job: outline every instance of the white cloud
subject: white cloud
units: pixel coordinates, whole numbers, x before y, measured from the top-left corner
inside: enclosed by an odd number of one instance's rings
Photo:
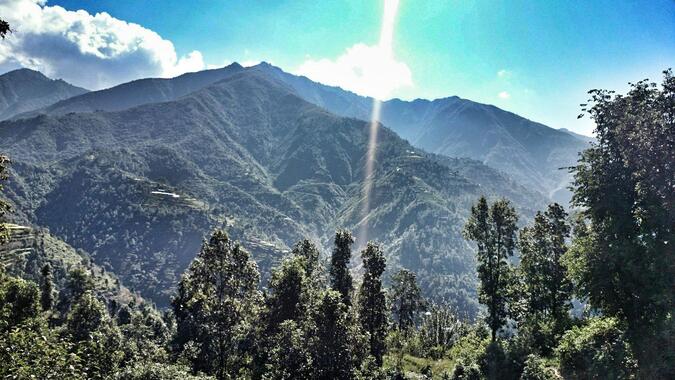
[[[511,96],[509,92],[505,91],[503,91],[498,94],[498,97],[501,99],[507,100],[505,99],[510,99]]]
[[[0,72],[21,66],[41,71],[50,77],[61,78],[71,83],[93,89],[97,89],[144,77],[170,77],[186,72],[202,70],[205,66],[202,55],[199,51],[194,51],[183,57],[178,57],[172,42],[163,38],[155,32],[136,24],[117,19],[104,12],[92,15],[83,10],[70,11],[58,6],[48,6],[44,0],[0,0],[0,13],[10,24],[15,31],[0,44]]]
[[[512,72],[508,70],[504,69],[502,69],[498,71],[497,74],[498,77],[503,79],[507,79],[511,78],[512,74]]]
[[[362,43],[358,43],[347,49],[341,56],[334,60],[326,59],[308,59],[296,70],[297,74],[304,75],[313,80],[329,85],[341,87],[359,94],[384,99],[391,95],[394,90],[404,87],[413,85],[411,69],[405,63],[397,61],[387,49],[377,45],[372,47]]]

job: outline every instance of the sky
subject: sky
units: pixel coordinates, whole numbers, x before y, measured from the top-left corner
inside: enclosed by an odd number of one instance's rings
[[[392,54],[381,54],[379,43],[384,0],[96,0],[0,0],[0,17],[8,20],[16,31],[0,44],[0,73],[19,67],[35,68],[54,78],[59,78],[90,89],[97,89],[148,76],[170,77],[186,72],[218,67],[237,61],[247,66],[264,60],[292,73],[306,75],[311,79],[379,98],[437,98],[455,95],[483,103],[488,103],[555,128],[565,128],[590,136],[593,126],[589,119],[576,120],[589,89],[604,88],[625,92],[629,83],[647,78],[660,82],[662,70],[675,66],[675,0],[520,1],[476,0],[400,0],[394,26]]]

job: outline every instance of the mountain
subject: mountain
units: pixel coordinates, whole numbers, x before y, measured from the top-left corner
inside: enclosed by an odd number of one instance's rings
[[[587,139],[545,126],[496,107],[478,103],[454,96],[442,99],[405,101],[394,99],[382,103],[380,121],[415,146],[429,152],[441,154],[450,157],[468,157],[505,172],[515,180],[555,200],[565,203],[570,199],[565,189],[570,180],[569,174],[560,168],[571,166],[576,162],[578,153],[588,147]],[[267,63],[261,63],[253,68],[286,83],[302,98],[339,115],[369,120],[373,100],[338,88],[319,84],[304,77],[297,77]]]
[[[91,92],[60,101],[39,112],[54,114],[64,114],[70,112],[117,111],[144,104],[170,101],[195,91],[244,70],[237,62],[227,66],[222,68],[184,74],[174,78],[151,78],[141,79],[126,83],[107,89]]]
[[[0,75],[0,120],[8,119],[18,114],[43,108],[64,99],[79,95],[87,92],[88,90],[71,85],[62,80],[53,80],[48,78],[39,72],[28,69],[19,69]]]
[[[481,104],[454,96],[442,99],[406,101],[395,99],[383,102],[380,121],[415,146],[429,152],[451,157],[465,157],[474,159],[502,171],[520,183],[564,204],[569,201],[569,193],[566,189],[571,179],[569,173],[563,169],[574,164],[578,157],[578,153],[588,147],[589,139],[563,130],[557,130],[529,120],[491,105]],[[221,69],[191,73],[169,79],[143,79],[127,83],[108,89],[89,93],[59,102],[37,112],[52,114],[89,111],[116,111],[144,104],[173,100],[242,71],[256,71],[273,80],[282,83],[295,94],[305,100],[340,116],[369,120],[373,99],[357,95],[337,87],[326,86],[312,81],[305,77],[295,76],[264,62],[249,68],[244,68],[236,63]]]
[[[365,121],[337,116],[300,98],[292,87],[257,70],[244,70],[206,87],[169,102],[146,104],[120,111],[42,115],[0,123],[0,150],[13,158],[12,175],[7,190],[19,217],[47,228],[73,246],[89,251],[95,262],[120,274],[123,282],[164,307],[180,274],[195,255],[204,236],[214,227],[223,227],[253,253],[264,274],[298,240],[307,236],[328,252],[335,229],[345,227],[358,232],[361,222],[362,190],[369,125]],[[547,199],[519,185],[501,173],[473,160],[454,160],[420,151],[383,126],[379,133],[368,237],[382,243],[392,271],[401,265],[416,271],[427,294],[452,300],[460,309],[474,315],[477,310],[473,253],[460,233],[471,204],[483,193],[492,197],[522,195],[514,202],[525,218],[544,207]]]

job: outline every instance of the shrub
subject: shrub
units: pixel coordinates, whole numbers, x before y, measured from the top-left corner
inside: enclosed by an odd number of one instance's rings
[[[591,318],[584,326],[574,327],[564,334],[556,351],[560,361],[561,372],[564,378],[575,379],[609,378],[614,379],[629,379],[635,377],[637,366],[629,345],[624,338],[624,333],[616,319],[603,317]]]

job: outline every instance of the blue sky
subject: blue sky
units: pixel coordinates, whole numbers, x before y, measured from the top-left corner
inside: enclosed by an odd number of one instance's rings
[[[395,29],[393,51],[395,63],[399,69],[387,92],[389,96],[407,99],[444,97],[454,95],[494,105],[557,128],[565,127],[589,135],[593,129],[589,120],[576,120],[580,104],[586,100],[586,91],[592,88],[609,88],[625,91],[627,82],[647,78],[659,80],[661,70],[675,65],[675,0],[610,1],[535,1],[401,0]],[[92,15],[103,11],[116,19],[138,24],[172,43],[176,54],[175,70],[179,71],[180,59],[197,50],[204,65],[216,66],[235,61],[252,63],[263,59],[291,72],[301,73],[324,82],[332,82],[362,93],[368,91],[346,78],[327,77],[329,71],[346,62],[354,65],[363,50],[378,44],[383,5],[381,0],[218,1],[214,0],[169,1],[165,0],[125,1],[51,0],[46,6],[58,5],[69,11],[82,9]]]

